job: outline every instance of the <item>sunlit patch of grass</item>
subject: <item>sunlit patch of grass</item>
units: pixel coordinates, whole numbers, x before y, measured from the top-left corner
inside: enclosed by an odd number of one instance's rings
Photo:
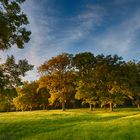
[[[108,110],[99,109],[91,112],[87,109],[77,109],[73,110],[68,110],[64,112],[60,110],[41,111],[23,112],[0,113],[0,140],[60,140],[98,140],[135,140],[139,140],[140,138],[139,131],[140,133],[140,112],[136,109],[117,109],[113,112],[109,112]]]

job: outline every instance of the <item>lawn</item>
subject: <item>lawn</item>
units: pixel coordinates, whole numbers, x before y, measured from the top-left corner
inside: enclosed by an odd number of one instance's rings
[[[140,112],[136,109],[117,109],[113,112],[111,112],[100,110],[92,111],[92,112],[87,109],[77,109],[73,110],[68,110],[64,112],[60,110],[41,111],[21,112],[0,113],[0,140],[140,140]]]

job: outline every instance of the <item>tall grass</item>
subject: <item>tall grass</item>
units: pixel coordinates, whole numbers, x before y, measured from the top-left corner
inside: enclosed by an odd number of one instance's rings
[[[0,140],[140,140],[140,112],[136,109],[123,109],[115,110],[115,112],[109,113],[111,112],[101,110],[93,111],[92,112],[86,109],[77,109],[75,110],[68,110],[65,112],[59,111],[61,110],[42,111],[22,112],[0,113]]]

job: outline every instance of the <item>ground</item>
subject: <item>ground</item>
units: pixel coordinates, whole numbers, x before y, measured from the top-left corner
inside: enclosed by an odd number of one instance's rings
[[[78,109],[68,110],[64,112],[60,110],[54,110],[46,111],[48,110],[40,111],[13,112],[5,113],[0,113],[0,140],[140,140],[140,110],[132,108],[134,109],[117,109],[113,112],[109,112],[108,110],[104,111],[99,109],[95,111],[89,111],[89,109]]]

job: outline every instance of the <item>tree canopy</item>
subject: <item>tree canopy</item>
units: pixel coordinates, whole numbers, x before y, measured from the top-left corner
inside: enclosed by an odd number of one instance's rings
[[[62,104],[62,109],[65,110],[65,104],[70,93],[74,90],[73,87],[73,78],[71,70],[72,70],[72,55],[64,53],[55,57],[54,57],[48,61],[47,61],[39,67],[39,71],[46,75],[46,80],[49,86],[46,87],[49,89],[51,96],[50,100],[51,100],[52,103],[57,100],[59,100]],[[43,79],[40,79],[40,83],[42,80]]]
[[[133,100],[134,104],[136,104],[139,108],[139,74],[140,72],[139,63],[129,62],[125,62],[122,58],[117,55],[110,55],[104,56],[103,54],[95,56],[90,52],[84,52],[77,54],[74,56],[67,54],[62,54],[55,57],[47,61],[39,67],[39,72],[43,73],[40,79],[40,85],[43,85],[48,88],[51,95],[50,101],[57,101],[62,102],[62,108],[64,108],[64,104],[69,99],[66,97],[72,97],[69,95],[75,95],[75,99],[81,100],[84,103],[88,103],[92,111],[92,106],[110,106],[110,111],[113,111],[113,107],[117,105],[121,105],[128,99]]]
[[[0,50],[4,50],[8,49],[14,45],[15,45],[19,48],[23,48],[25,43],[26,43],[30,40],[30,36],[31,32],[27,30],[25,26],[28,24],[29,24],[28,18],[27,18],[26,14],[23,13],[23,11],[21,11],[21,7],[19,6],[26,0],[0,0]]]
[[[52,58],[44,62],[38,69],[40,74],[40,78],[36,81],[22,83],[21,77],[25,75],[27,71],[32,69],[34,67],[32,65],[28,64],[27,60],[19,60],[16,64],[14,56],[8,56],[6,62],[0,65],[0,85],[1,83],[0,94],[1,99],[0,102],[0,110],[10,110],[10,108],[14,107],[18,110],[22,110],[41,109],[49,107],[52,108],[61,107],[63,111],[68,107],[76,107],[77,104],[79,108],[82,104],[86,106],[88,105],[92,111],[94,107],[109,107],[111,112],[115,106],[122,106],[128,102],[138,107],[139,109],[140,103],[140,62],[135,61],[131,61],[125,62],[122,58],[117,55],[110,55],[104,56],[103,54],[99,55],[95,55],[90,52],[85,52],[73,55],[71,54],[63,53]]]

